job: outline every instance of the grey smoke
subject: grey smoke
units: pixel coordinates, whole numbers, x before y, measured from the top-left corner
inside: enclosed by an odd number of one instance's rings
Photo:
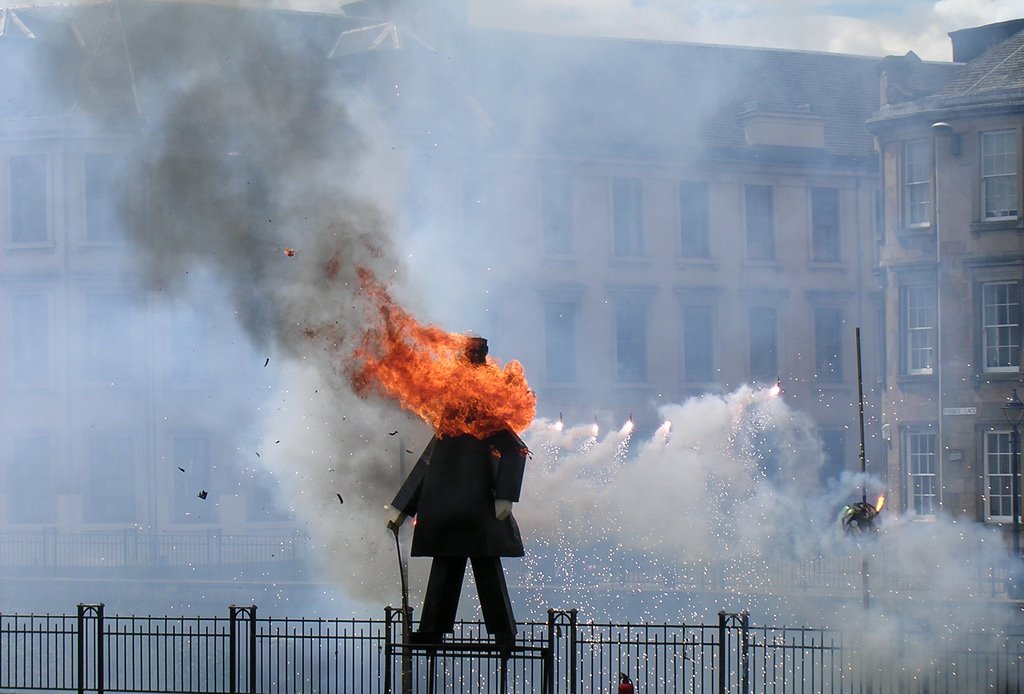
[[[262,13],[209,11],[198,24],[190,7],[159,4],[139,7],[131,16],[131,41],[151,47],[166,40],[169,25],[198,33],[186,67],[176,64],[179,52],[144,51],[158,61],[138,69],[145,121],[144,145],[131,169],[148,175],[153,188],[151,218],[129,226],[152,292],[190,295],[201,303],[213,300],[207,291],[225,295],[253,343],[274,355],[273,377],[250,430],[235,430],[225,421],[225,433],[262,451],[257,462],[275,478],[283,494],[278,502],[308,528],[325,579],[343,587],[350,598],[380,601],[390,597],[381,572],[392,564],[394,551],[383,525],[386,491],[396,483],[403,451],[398,438],[389,439],[384,432],[401,430],[416,447],[426,433],[390,403],[362,401],[350,392],[342,367],[363,320],[354,269],[364,265],[386,280],[402,269],[394,249],[396,196],[393,154],[371,118],[360,114],[361,94],[343,84],[309,37]],[[342,493],[347,503],[339,506],[334,493]]]

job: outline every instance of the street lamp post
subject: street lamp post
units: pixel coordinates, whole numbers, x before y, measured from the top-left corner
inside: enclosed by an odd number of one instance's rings
[[[1008,593],[1011,598],[1018,598],[1018,593],[1024,586],[1016,584],[1021,570],[1018,564],[1021,559],[1020,532],[1020,425],[1024,417],[1024,404],[1019,397],[1014,387],[1010,400],[1002,405],[1003,414],[1007,421],[1012,426],[1011,445],[1011,495],[1013,562],[1010,573],[1011,584]]]

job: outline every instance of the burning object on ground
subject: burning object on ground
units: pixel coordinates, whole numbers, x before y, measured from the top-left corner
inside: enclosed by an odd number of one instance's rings
[[[289,247],[284,247],[282,251],[284,255],[290,257],[294,257],[296,253],[296,252],[293,248]]]
[[[880,496],[874,506],[866,501],[858,502],[845,506],[840,515],[840,520],[843,530],[849,534],[860,534],[877,531],[876,520],[884,505],[884,496]]]

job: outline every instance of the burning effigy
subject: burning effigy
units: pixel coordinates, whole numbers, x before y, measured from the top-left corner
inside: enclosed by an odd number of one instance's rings
[[[511,646],[517,629],[500,558],[525,554],[519,528],[510,510],[519,499],[529,450],[517,434],[528,427],[535,415],[536,399],[526,381],[521,365],[514,361],[502,367],[489,357],[487,339],[445,332],[437,327],[421,324],[392,300],[386,289],[369,271],[359,270],[360,287],[370,307],[367,326],[349,371],[354,390],[361,395],[375,394],[392,398],[431,425],[435,433],[392,501],[388,526],[395,534],[408,517],[416,517],[411,555],[433,557],[417,632],[409,639],[420,644],[439,644],[453,630],[467,562],[472,564],[485,624],[497,643]]]

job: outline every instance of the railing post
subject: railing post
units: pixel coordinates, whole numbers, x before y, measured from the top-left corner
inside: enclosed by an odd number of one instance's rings
[[[249,625],[250,629],[249,638],[249,693],[254,694],[257,688],[256,683],[256,657],[257,643],[256,644],[257,633],[256,614],[257,608],[256,604],[249,607]]]
[[[577,675],[578,671],[577,654],[577,630],[578,610],[574,608],[568,611],[548,608],[547,635],[547,647],[550,655],[551,671],[549,676],[550,682],[550,691],[554,689],[554,654],[556,650],[556,639],[560,638],[562,624],[560,620],[568,617],[568,663],[567,682],[569,694],[577,694]]]
[[[739,670],[737,674],[742,694],[749,694],[749,614],[745,611],[738,613],[729,613],[719,610],[719,638],[718,649],[719,671],[718,688],[719,694],[725,694],[728,688],[727,682],[731,682],[730,662],[727,658],[730,654],[729,646],[728,629],[739,627],[738,645],[739,649],[737,666]]]
[[[96,607],[96,664],[97,694],[103,694],[105,688],[104,675],[104,603],[99,603]]]
[[[385,606],[384,643],[385,641],[384,651],[385,655],[384,670],[384,694],[392,694],[393,688],[392,682],[393,672],[392,664],[393,652],[392,625],[394,610],[391,606]]]
[[[743,694],[749,694],[749,614],[745,609],[741,614],[741,653],[742,675],[742,690]]]
[[[91,613],[96,619],[95,639],[95,655],[94,664],[96,675],[96,694],[103,694],[105,686],[104,675],[104,604],[88,605],[80,603],[77,612],[77,660],[77,689],[80,694],[84,694],[86,687],[86,619]]]
[[[547,611],[547,644],[548,648],[553,649],[555,640],[555,612],[554,608],[549,608]]]
[[[574,608],[569,611],[570,617],[570,639],[569,650],[570,672],[570,690],[571,694],[577,693],[578,669],[578,660],[577,656],[578,636],[577,630],[578,626],[578,610]]]
[[[85,605],[80,603],[77,607],[77,686],[78,694],[84,694],[85,688]]]
[[[403,645],[401,662],[402,694],[412,694],[413,688],[412,680],[413,666],[413,656],[412,652],[409,648],[410,636],[412,630],[413,608],[407,605],[403,606],[402,625],[402,641]]]
[[[252,605],[245,607],[229,605],[229,694],[237,694],[239,672],[238,625],[240,612],[247,614],[249,632],[247,642],[248,664],[247,670],[248,678],[248,686],[247,691],[251,694],[256,691],[256,617],[257,605]]]
[[[726,646],[726,614],[724,610],[719,610],[718,643],[718,690],[719,694],[725,694],[726,690],[726,685],[727,669],[725,660],[727,651]]]
[[[237,616],[238,608],[234,605],[229,605],[229,667],[228,680],[229,694],[237,694],[238,662],[237,633]]]

